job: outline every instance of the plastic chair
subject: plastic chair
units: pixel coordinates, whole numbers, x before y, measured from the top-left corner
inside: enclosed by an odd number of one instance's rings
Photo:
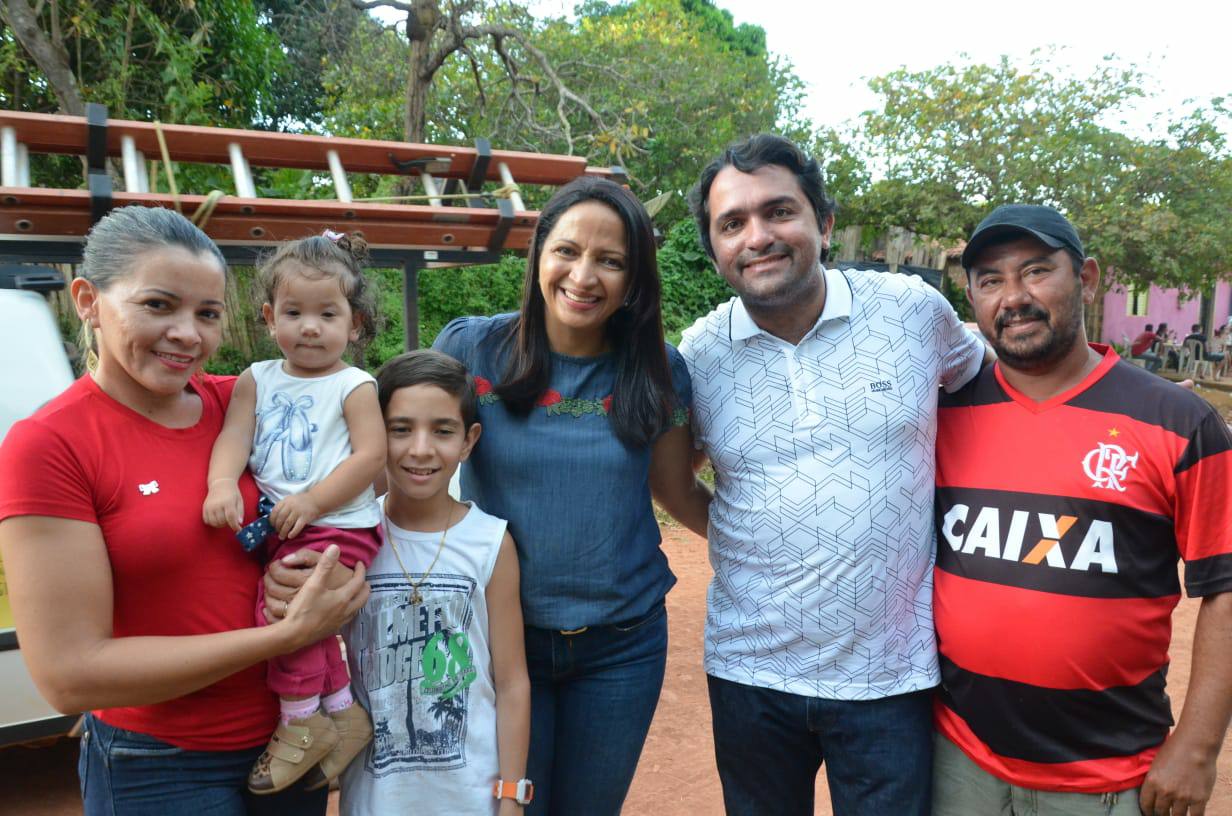
[[[1122,342],[1123,350],[1120,355],[1121,359],[1133,365],[1140,367],[1145,367],[1145,361],[1139,358],[1132,357],[1132,342],[1128,336],[1129,335],[1122,333]]]
[[[1187,362],[1182,364],[1181,369],[1196,377],[1209,379],[1213,377],[1213,363],[1205,359],[1201,341],[1194,339],[1185,341],[1183,352]]]
[[[1186,344],[1181,346],[1177,351],[1177,366],[1176,370],[1178,374],[1183,374],[1187,372],[1191,359],[1190,347]]]

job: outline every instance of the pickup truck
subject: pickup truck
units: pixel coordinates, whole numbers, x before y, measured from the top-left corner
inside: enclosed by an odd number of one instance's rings
[[[73,381],[73,372],[59,331],[45,298],[45,293],[65,287],[62,274],[50,268],[11,265],[0,267],[0,441],[14,422],[32,413],[45,402],[66,388]],[[68,733],[78,718],[74,715],[65,716],[56,711],[41,697],[30,678],[20,653],[19,640],[14,629],[3,568],[0,560],[0,747]]]

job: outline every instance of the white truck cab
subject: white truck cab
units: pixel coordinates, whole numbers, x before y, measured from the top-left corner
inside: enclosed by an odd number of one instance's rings
[[[73,374],[59,331],[43,293],[64,287],[63,275],[45,267],[0,265],[0,440],[13,423],[29,415],[72,383]],[[67,733],[77,719],[77,715],[65,716],[54,710],[39,694],[30,678],[22,659],[10,609],[2,561],[0,561],[0,746],[24,742]]]

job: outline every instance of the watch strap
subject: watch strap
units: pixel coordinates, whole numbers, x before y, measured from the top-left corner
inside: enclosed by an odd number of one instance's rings
[[[511,798],[520,805],[527,805],[533,800],[534,784],[528,779],[524,778],[516,781],[506,781],[500,778],[493,784],[493,796],[497,799]]]

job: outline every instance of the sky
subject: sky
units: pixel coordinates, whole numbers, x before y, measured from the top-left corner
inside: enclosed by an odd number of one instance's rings
[[[1154,95],[1127,111],[1124,121],[1102,123],[1142,137],[1168,113],[1189,110],[1185,100],[1232,94],[1232,3],[1193,0],[1120,0],[1037,0],[1023,5],[957,0],[889,4],[875,0],[829,3],[804,0],[716,0],[716,5],[731,12],[735,22],[759,25],[766,31],[768,50],[791,60],[799,77],[809,85],[805,115],[817,125],[836,126],[878,106],[878,97],[868,90],[865,78],[884,74],[903,66],[916,71],[948,62],[995,62],[1004,54],[1025,63],[1033,49],[1051,46],[1061,47],[1053,72],[1062,77],[1088,77],[1107,54],[1134,64],[1148,75],[1147,91]],[[532,5],[543,13],[568,14],[575,3],[564,0],[540,0]]]

